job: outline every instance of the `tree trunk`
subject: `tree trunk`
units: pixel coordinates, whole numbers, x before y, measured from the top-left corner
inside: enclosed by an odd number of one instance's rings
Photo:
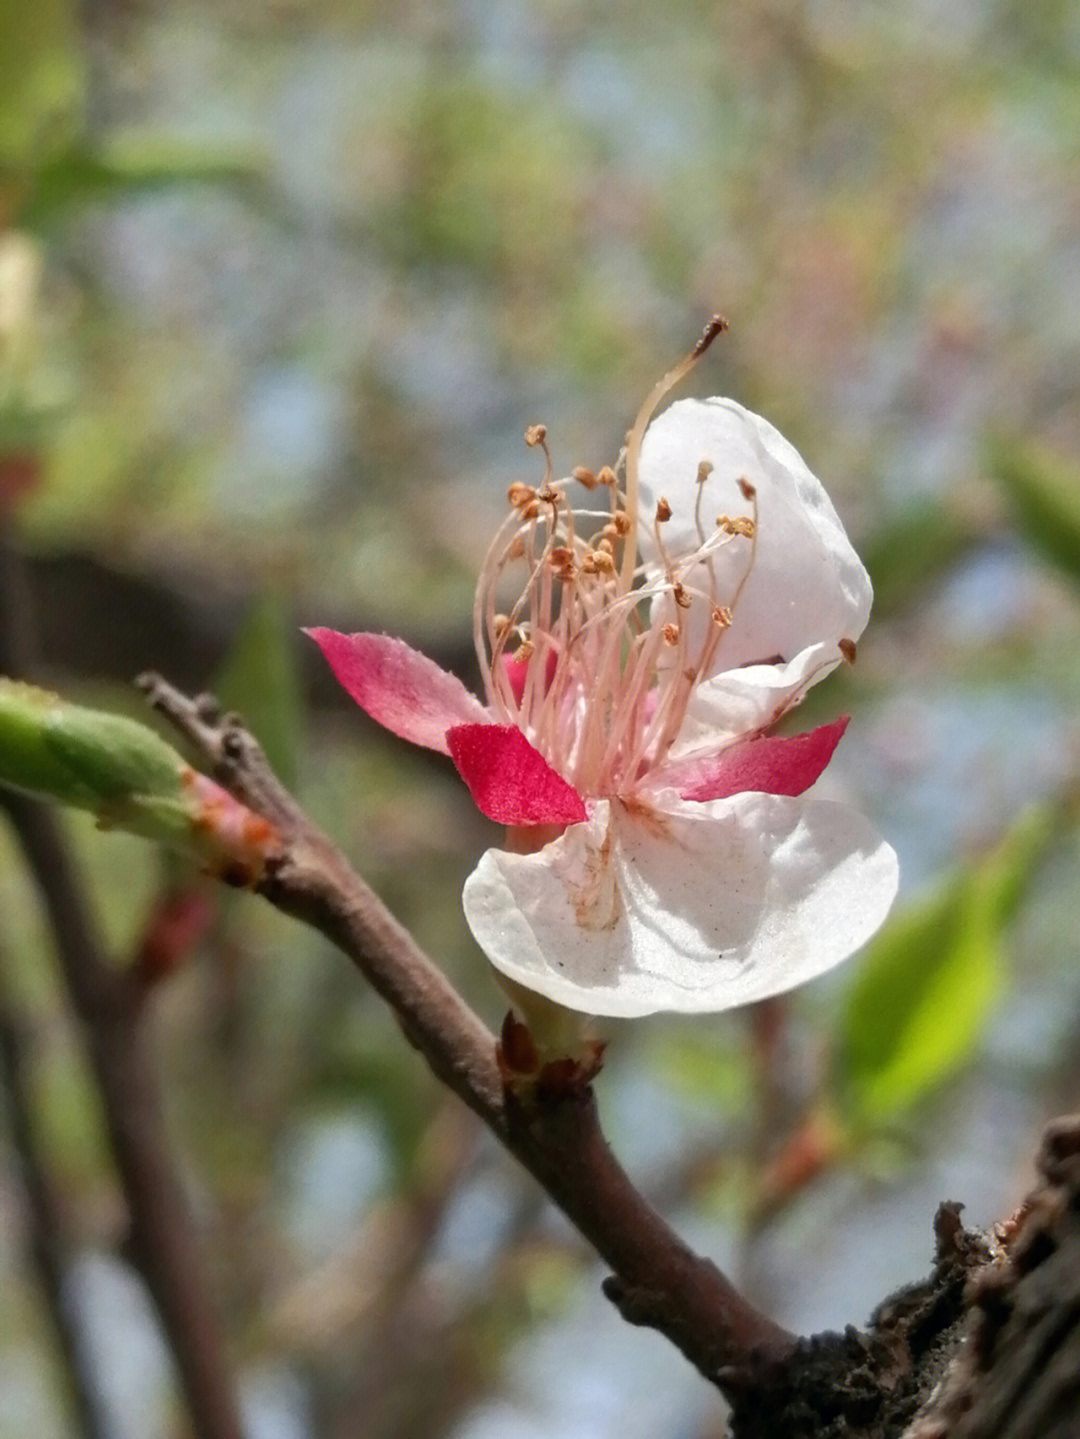
[[[963,1230],[957,1203],[942,1204],[936,1218],[937,1253],[934,1271],[926,1282],[900,1291],[877,1309],[868,1330],[819,1335],[802,1342],[796,1357],[780,1370],[764,1367],[734,1395],[731,1439],[1080,1439],[1080,1115],[1055,1120],[1046,1130],[1039,1159],[1040,1183],[1017,1215],[989,1238]]]

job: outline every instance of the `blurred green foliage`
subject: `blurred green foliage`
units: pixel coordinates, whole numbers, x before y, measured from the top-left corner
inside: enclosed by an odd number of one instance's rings
[[[1008,980],[1007,925],[1061,821],[1046,807],[1036,807],[1021,817],[988,853],[967,863],[926,896],[898,910],[864,950],[846,1000],[837,1034],[836,1060],[839,1100],[857,1127],[897,1120],[971,1061]]]
[[[303,706],[295,619],[288,601],[279,593],[269,591],[251,601],[232,640],[226,659],[211,683],[211,691],[223,706],[241,713],[247,726],[257,735],[271,766],[286,786],[291,786],[296,782],[303,739]]]
[[[17,0],[6,0],[0,8],[0,125],[0,171],[24,175],[40,166],[50,154],[63,147],[80,124],[78,111],[85,97],[85,67],[81,28],[76,7],[70,0],[41,0],[30,5]]]
[[[511,480],[536,478],[520,432],[545,420],[559,469],[611,461],[642,394],[719,308],[733,323],[690,389],[733,394],[776,421],[821,476],[873,573],[878,603],[854,672],[814,693],[798,727],[852,709],[836,780],[932,876],[845,974],[790,999],[769,1070],[745,1014],[715,1024],[624,1026],[614,1038],[603,1103],[632,1092],[618,1136],[669,1200],[705,1223],[677,1149],[702,1152],[712,1226],[701,1242],[723,1254],[765,1159],[835,1104],[853,1139],[888,1131],[934,1144],[924,1113],[946,1114],[1007,1013],[1047,993],[1056,1027],[1021,1080],[1035,1107],[1078,1097],[1071,1042],[1079,956],[1064,925],[1047,954],[1015,953],[1012,918],[1066,812],[1080,615],[1032,560],[1080,574],[1080,405],[1075,358],[1077,52],[1063,0],[935,12],[859,3],[571,7],[554,0],[529,5],[171,4],[99,6],[0,4],[0,228],[33,248],[32,341],[14,379],[0,369],[0,444],[32,448],[45,476],[12,523],[18,545],[135,573],[213,633],[199,681],[246,716],[279,772],[484,1014],[497,1025],[503,1003],[463,927],[459,888],[493,834],[442,763],[376,736],[356,713],[305,711],[295,619],[433,636],[462,672],[467,666],[471,580]],[[160,995],[156,1049],[244,1365],[277,1361],[302,1378],[318,1420],[361,1412],[375,1435],[441,1436],[506,1380],[511,1344],[572,1308],[581,1256],[504,1170],[457,1154],[442,1132],[439,1093],[385,1014],[325,944],[239,894]],[[41,1122],[87,1249],[114,1247],[116,1206],[93,1094],[49,960],[49,936],[18,854],[0,833],[0,952],[4,984],[39,1036]],[[355,1215],[315,1280],[287,1225],[289,1161],[328,1115],[376,1129],[386,1148],[369,1213]],[[838,1150],[797,1217],[800,1266],[844,1265],[860,1296],[824,1323],[844,1323],[925,1264],[920,1253],[838,1258],[867,1146]],[[67,826],[117,964],[128,964],[167,874],[151,848],[76,816]],[[41,655],[51,681],[75,694],[88,678],[80,635],[106,621],[82,598]],[[645,1423],[636,1348],[589,1389],[589,1424],[606,1403],[612,1432]],[[576,1432],[582,1412],[567,1409],[588,1345],[535,1388],[548,1432]],[[22,1346],[31,1280],[7,1265],[11,1346]],[[1015,702],[1007,723],[977,718],[971,676]],[[679,1374],[646,1386],[665,1403],[656,1430],[683,1423]],[[745,1245],[748,1272],[780,1268],[765,1221]],[[1002,1128],[993,1160],[1004,1173],[1031,1142]],[[888,1223],[902,1213],[917,1146],[905,1145]],[[986,1071],[978,1102],[993,1107],[1021,1081]],[[1052,902],[1075,910],[1076,873],[1057,867]],[[48,1427],[8,1409],[0,1392],[0,1435]],[[475,1229],[439,1250],[443,1222],[463,1213]],[[524,1343],[507,1390],[525,1392],[520,1370],[545,1344]],[[93,704],[122,704],[91,676]],[[797,1284],[769,1297],[782,1314]],[[948,731],[942,694],[962,719]]]
[[[1018,529],[1038,553],[1057,568],[1074,584],[1080,584],[1080,466],[1041,450],[999,439],[986,445],[987,464],[1009,501]]]

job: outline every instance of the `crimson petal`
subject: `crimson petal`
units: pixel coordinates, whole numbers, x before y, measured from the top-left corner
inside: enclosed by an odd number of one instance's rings
[[[548,764],[517,727],[486,724],[466,724],[453,727],[446,736],[452,758],[481,812],[496,822],[512,826],[522,826],[577,823],[587,819],[586,807],[575,789]]]
[[[812,786],[827,766],[849,721],[848,715],[836,721],[795,737],[769,736],[742,741],[708,759],[693,762],[679,775],[671,778],[682,799],[696,801],[714,800],[745,792],[760,792],[796,797]]]
[[[341,685],[366,713],[388,730],[413,743],[448,754],[446,735],[452,726],[485,720],[486,709],[465,687],[459,679],[399,639],[368,633],[346,634],[323,628],[310,628],[303,631],[316,642]]]

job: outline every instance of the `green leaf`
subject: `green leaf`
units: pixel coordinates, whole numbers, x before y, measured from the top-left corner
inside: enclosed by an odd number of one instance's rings
[[[0,677],[0,782],[41,798],[90,811],[101,827],[126,830],[195,856],[212,870],[252,879],[259,876],[274,838],[274,828],[187,764],[182,757],[152,730],[131,719],[74,705],[32,686]]]
[[[222,185],[262,208],[268,208],[271,200],[254,162],[248,156],[230,151],[215,152],[204,148],[195,150],[154,146],[97,148],[78,138],[36,166],[31,190],[19,214],[21,225],[40,229],[72,205],[89,201],[118,201],[187,185]]]
[[[228,655],[211,688],[224,706],[240,711],[252,733],[257,736],[272,767],[287,787],[295,784],[302,725],[302,694],[296,641],[297,629],[290,607],[278,594],[268,593],[252,603],[235,636]]]
[[[0,7],[0,166],[33,167],[42,156],[68,137],[79,121],[85,85],[83,52],[77,9],[72,0],[6,0]]]
[[[103,819],[119,816],[124,806],[146,806],[147,816],[155,812],[168,830],[175,826],[167,819],[173,810],[186,821],[190,805],[181,779],[187,767],[179,754],[150,729],[130,719],[73,705],[57,696],[21,682],[0,677],[0,782],[57,802],[93,811]]]
[[[1075,583],[1080,583],[1080,469],[1045,452],[997,439],[987,443],[985,454],[988,469],[998,482],[1011,504],[1018,527],[1041,555],[1059,568]]]
[[[872,1125],[901,1114],[958,1071],[970,1059],[1003,990],[1006,972],[1004,930],[1058,825],[1057,816],[1041,806],[1025,813],[993,850],[949,878],[931,894],[898,912],[866,950],[851,988],[838,1039],[836,1075],[843,1107],[855,1119]]]
[[[936,499],[927,499],[910,504],[879,527],[859,549],[873,583],[876,616],[902,608],[916,599],[974,544],[976,537],[972,527],[956,513]]]
[[[180,755],[152,730],[127,717],[86,709],[76,705],[60,703],[51,708],[45,730],[45,743],[68,769],[100,802],[120,801],[133,795],[171,797],[177,793],[179,775],[185,767]]]

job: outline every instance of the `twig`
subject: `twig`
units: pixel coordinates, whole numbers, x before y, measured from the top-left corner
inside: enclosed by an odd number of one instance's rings
[[[99,1089],[112,1152],[129,1213],[129,1253],[148,1286],[173,1352],[195,1430],[201,1439],[238,1439],[242,1432],[228,1365],[226,1338],[212,1299],[205,1261],[184,1190],[167,1147],[159,1087],[147,1050],[141,991],[109,968],[103,960],[71,862],[52,815],[20,795],[0,794],[46,904],[67,989],[86,1038],[90,1063]]]
[[[604,1291],[630,1322],[650,1326],[665,1334],[706,1377],[724,1387],[739,1388],[768,1366],[782,1363],[794,1349],[793,1337],[751,1306],[712,1263],[693,1253],[636,1190],[604,1141],[591,1090],[525,1104],[504,1092],[492,1035],[440,972],[275,779],[260,748],[235,716],[222,717],[207,697],[191,701],[154,674],[138,681],[153,706],[169,719],[211,766],[214,778],[246,804],[274,821],[284,837],[268,874],[256,887],[273,905],[319,930],[345,953],[392,1008],[406,1034],[434,1071],[482,1120],[525,1167],[613,1270]]]
[[[240,1439],[242,1430],[228,1363],[226,1338],[213,1301],[205,1260],[184,1189],[168,1148],[157,1077],[147,1049],[145,986],[132,975],[117,971],[107,961],[66,844],[52,813],[21,795],[0,790],[0,807],[11,821],[41,895],[53,931],[59,963],[74,1011],[83,1029],[92,1071],[99,1090],[111,1149],[129,1214],[131,1257],[146,1282],[174,1356],[181,1384],[198,1439]],[[25,617],[15,602],[19,576],[17,560],[0,536],[0,672],[24,674],[32,668],[21,627]]]
[[[86,1439],[106,1439],[108,1427],[84,1338],[65,1291],[65,1266],[68,1258],[61,1203],[41,1153],[35,1131],[29,1071],[32,1036],[21,1016],[15,1015],[6,997],[0,999],[0,1069],[6,1094],[12,1140],[19,1162],[26,1199],[30,1244],[46,1306],[63,1362],[78,1431]]]

